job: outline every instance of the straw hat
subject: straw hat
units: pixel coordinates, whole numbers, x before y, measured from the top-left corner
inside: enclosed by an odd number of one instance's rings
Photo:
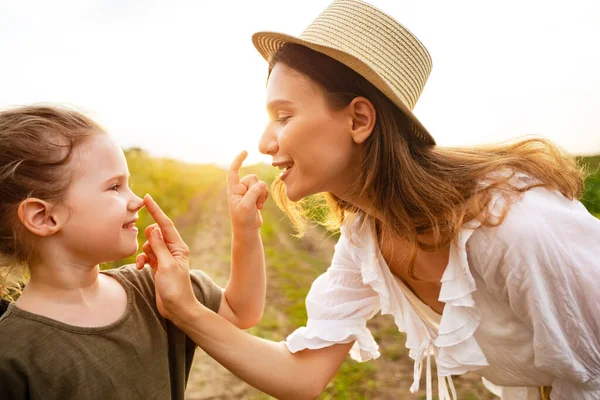
[[[407,115],[411,123],[411,133],[427,143],[434,145],[436,142],[412,112],[430,73],[432,64],[430,55],[421,42],[408,30],[388,15],[367,3],[359,0],[335,0],[311,23],[299,37],[273,32],[257,32],[252,37],[253,44],[267,61],[286,43],[300,44],[330,57],[344,64],[364,77],[390,99]]]

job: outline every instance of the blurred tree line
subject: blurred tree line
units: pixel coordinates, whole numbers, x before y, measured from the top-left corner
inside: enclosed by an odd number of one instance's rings
[[[581,200],[585,207],[593,214],[600,219],[600,155],[596,156],[588,157],[581,157],[579,161],[587,167],[588,174],[585,181],[585,185],[584,194]]]

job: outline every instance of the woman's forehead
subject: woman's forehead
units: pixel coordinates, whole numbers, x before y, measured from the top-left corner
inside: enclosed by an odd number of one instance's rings
[[[322,96],[322,92],[317,84],[307,76],[282,63],[277,63],[271,71],[267,85],[267,105],[280,105],[286,102],[296,102],[305,100],[309,101],[314,100],[315,96]]]

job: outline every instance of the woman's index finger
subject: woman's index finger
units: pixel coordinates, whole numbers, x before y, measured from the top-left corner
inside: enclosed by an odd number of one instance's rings
[[[227,180],[229,185],[233,185],[238,184],[240,181],[239,175],[240,176],[239,172],[243,162],[247,156],[247,151],[243,151],[237,155],[232,162],[229,168],[228,173]]]
[[[179,234],[172,221],[162,210],[159,206],[149,194],[144,195],[144,203],[148,211],[152,217],[158,225],[162,233],[163,237],[167,243],[175,243],[183,240]]]

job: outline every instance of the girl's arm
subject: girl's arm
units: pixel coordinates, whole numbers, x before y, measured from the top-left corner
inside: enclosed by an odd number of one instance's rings
[[[254,175],[248,175],[240,180],[239,171],[246,156],[247,152],[242,152],[233,161],[228,172],[227,181],[227,194],[232,227],[232,257],[230,278],[227,284],[219,310],[219,314],[239,327],[243,329],[256,325],[261,319],[263,314],[266,292],[265,264],[263,247],[260,235],[262,220],[260,212],[268,195],[267,186]]]
[[[148,238],[157,262],[150,264],[154,271],[157,303],[158,309],[162,316],[171,320],[209,354],[232,372],[253,386],[277,398],[296,399],[311,399],[317,397],[330,380],[343,361],[353,343],[339,344],[315,350],[305,350],[292,354],[283,343],[272,342],[255,337],[237,328],[223,318],[213,313],[198,302],[193,292],[189,277],[189,265],[185,245],[171,221],[147,195],[145,199],[146,207],[157,223],[159,228],[153,230]]]
[[[261,319],[263,314],[266,292],[265,262],[262,243],[259,230],[247,232],[233,232],[232,241],[232,257],[230,278],[224,291],[218,313],[239,328],[246,329],[256,325]]]

